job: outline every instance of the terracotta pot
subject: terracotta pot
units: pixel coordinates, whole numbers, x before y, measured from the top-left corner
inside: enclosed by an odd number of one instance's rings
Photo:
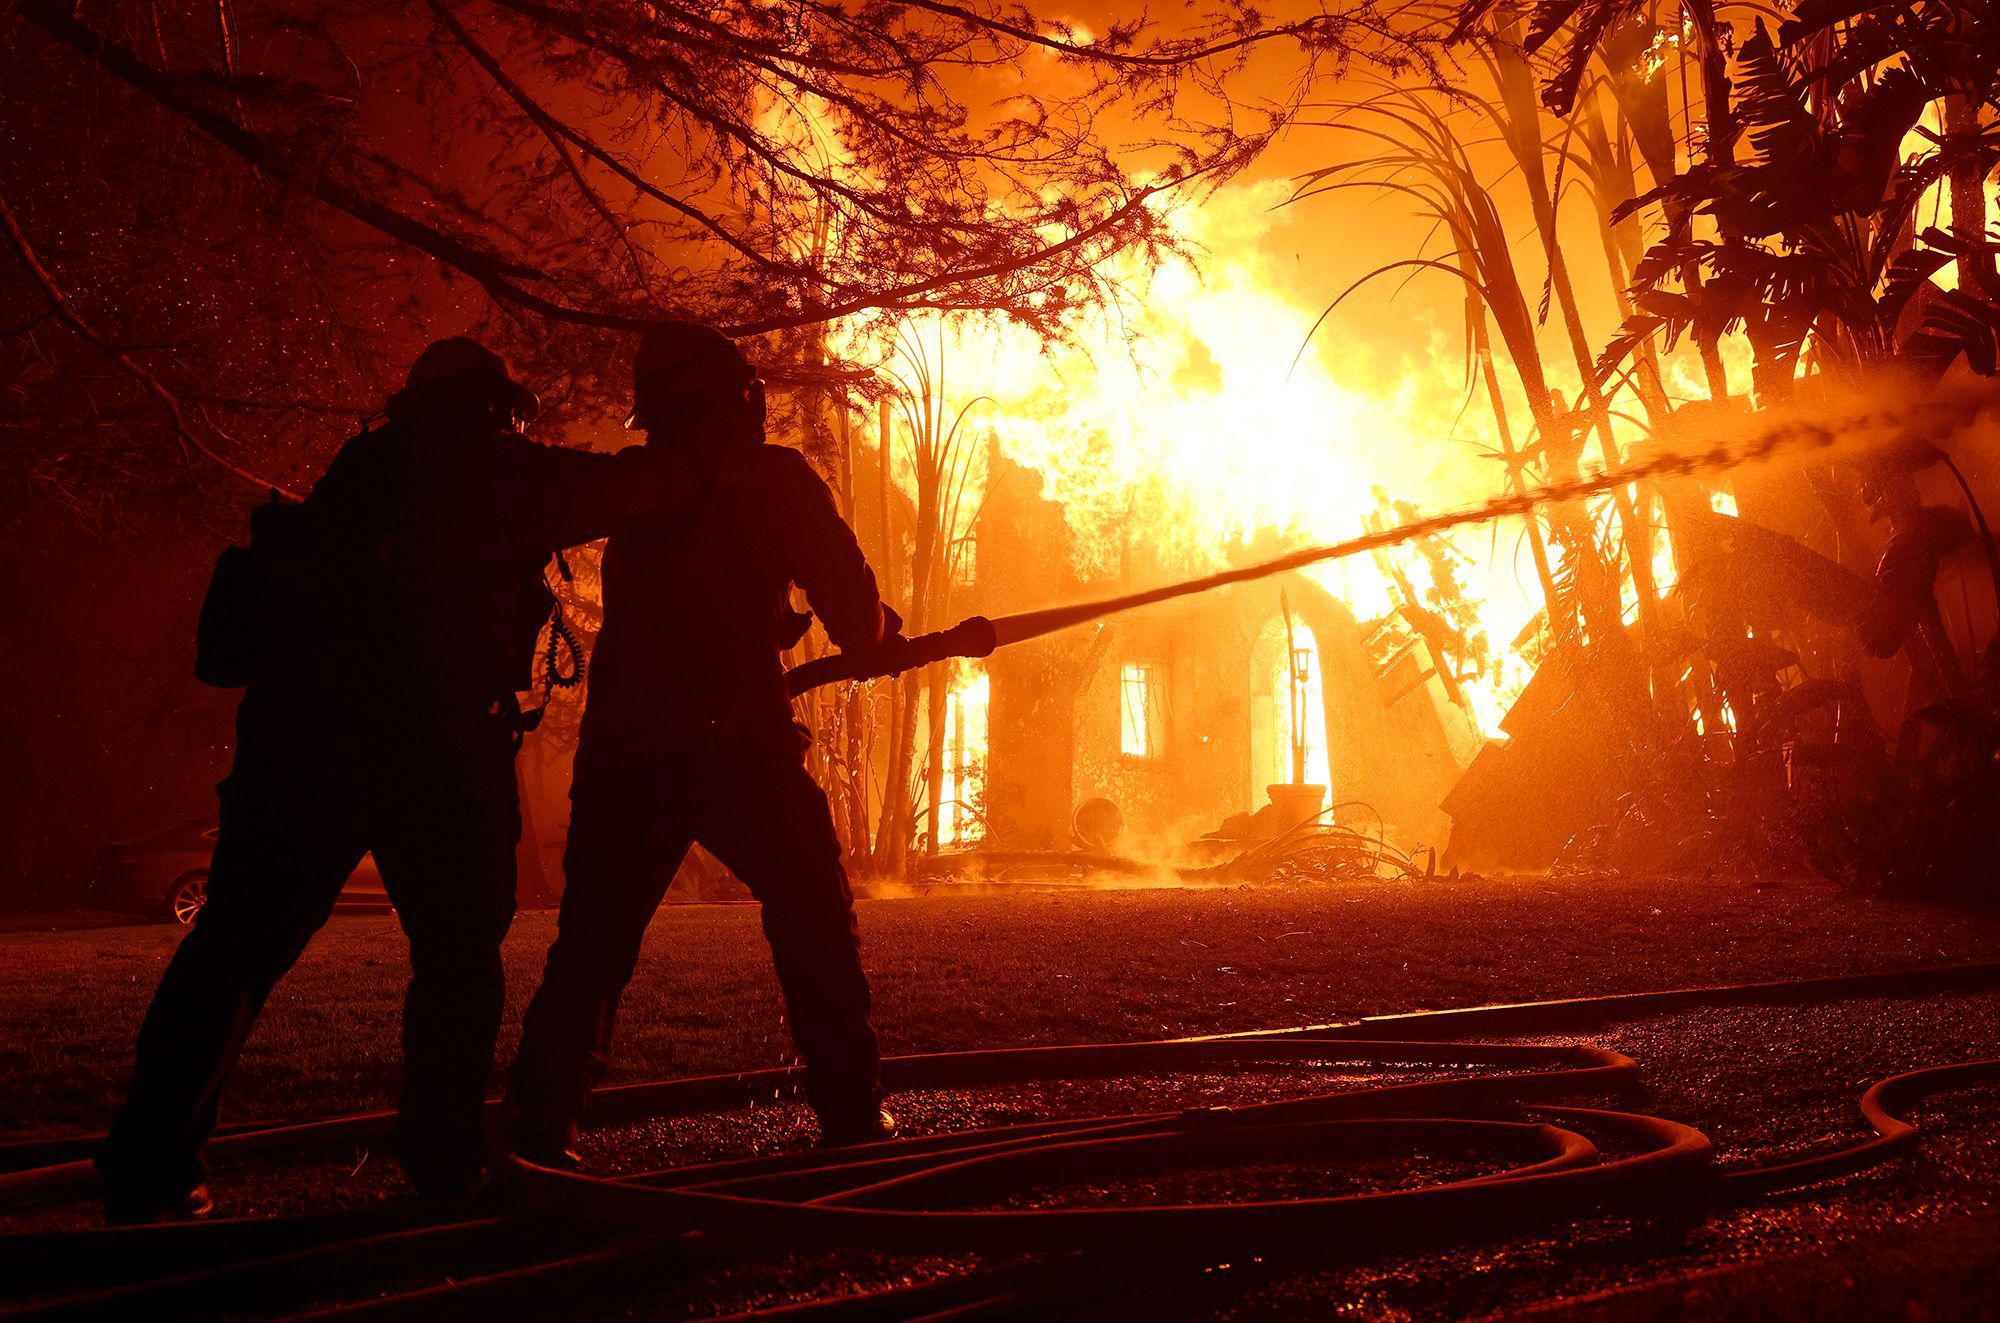
[[[1323,785],[1281,783],[1266,785],[1276,817],[1277,834],[1281,834],[1317,816],[1324,808],[1328,788]]]

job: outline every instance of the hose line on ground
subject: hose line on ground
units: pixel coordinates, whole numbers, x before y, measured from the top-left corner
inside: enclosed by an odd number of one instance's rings
[[[1919,1138],[1908,1111],[1938,1092],[2000,1080],[2000,1061],[1961,1062],[1897,1075],[1869,1086],[1860,1103],[1870,1137],[1773,1163],[1722,1171],[1698,1129],[1642,1112],[1574,1103],[1630,1097],[1640,1084],[1637,1064],[1600,1046],[1456,1041],[1458,1032],[1544,1033],[1700,1006],[1907,995],[2000,987],[2000,964],[1435,1012],[1233,1037],[929,1054],[885,1060],[885,1084],[903,1090],[1250,1069],[1479,1071],[1225,1107],[1039,1121],[835,1150],[792,1151],[606,1180],[516,1164],[502,1206],[439,1208],[404,1203],[336,1213],[87,1231],[28,1231],[0,1237],[0,1273],[18,1300],[0,1319],[76,1319],[234,1312],[285,1318],[379,1282],[377,1295],[334,1307],[325,1317],[415,1317],[618,1282],[642,1286],[666,1263],[687,1264],[769,1249],[978,1256],[982,1267],[944,1280],[785,1309],[904,1317],[976,1307],[1019,1312],[1082,1286],[1079,1264],[1138,1253],[1190,1264],[1237,1252],[1356,1259],[1518,1234],[1594,1215],[1730,1202],[1843,1176],[1911,1149]],[[1426,1185],[1300,1198],[1079,1207],[1060,1203],[1065,1190],[1273,1165],[1321,1170],[1369,1158],[1476,1159],[1477,1173]],[[797,1083],[796,1071],[776,1070],[609,1088],[593,1096],[592,1120],[614,1122],[717,1111]],[[221,1159],[295,1152],[329,1141],[381,1134],[384,1113],[238,1131],[213,1143]],[[0,1174],[0,1208],[89,1193],[88,1165],[75,1161]],[[1436,1038],[1396,1037],[1421,1025]],[[447,1279],[410,1289],[411,1276]]]

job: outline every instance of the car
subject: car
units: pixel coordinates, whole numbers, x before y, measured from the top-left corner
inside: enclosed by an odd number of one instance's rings
[[[102,852],[90,884],[90,906],[99,909],[143,915],[158,921],[191,924],[205,902],[212,855],[218,828],[216,818],[199,819],[143,838],[107,845]],[[386,913],[392,909],[372,855],[365,856],[348,879],[335,906],[335,913]]]

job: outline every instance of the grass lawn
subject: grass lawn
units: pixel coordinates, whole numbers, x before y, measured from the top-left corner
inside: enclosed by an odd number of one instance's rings
[[[1424,1008],[2000,959],[2000,917],[1863,897],[1819,883],[1762,888],[1727,882],[1477,880],[1217,890],[1142,890],[951,896],[861,902],[861,922],[886,1053],[1160,1037],[1288,1025]],[[0,935],[0,1139],[102,1128],[125,1078],[133,1034],[180,930],[136,927]],[[385,1105],[394,1095],[396,1026],[406,958],[394,918],[336,918],[274,994],[246,1053],[224,1113],[235,1118],[336,1112]],[[753,906],[674,906],[656,916],[622,1017],[619,1080],[785,1064],[792,1054]],[[552,914],[524,914],[507,944],[511,1002],[503,1059],[553,929]]]

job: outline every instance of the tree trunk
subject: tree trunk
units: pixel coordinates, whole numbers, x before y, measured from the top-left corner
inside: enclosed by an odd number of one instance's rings
[[[1685,4],[1694,23],[1704,106],[1703,146],[1706,163],[1720,172],[1734,165],[1735,121],[1730,109],[1731,83],[1727,76],[1727,58],[1721,47],[1721,36],[1715,11],[1709,0]],[[1718,333],[1712,333],[1697,339],[1713,398],[1720,400],[1727,397],[1727,375],[1719,353]],[[1698,296],[1702,288],[1698,263],[1691,263],[1694,280],[1689,292]],[[1718,231],[1726,241],[1731,238],[1727,228],[1718,220]],[[1684,218],[1680,224],[1691,224],[1691,218]]]
[[[1636,311],[1630,293],[1631,271],[1643,254],[1636,216],[1628,216],[1615,226],[1610,217],[1615,201],[1635,197],[1639,191],[1630,156],[1614,144],[1602,113],[1601,98],[1579,109],[1579,134],[1597,169],[1597,186],[1593,193],[1595,214],[1621,321],[1629,321]],[[1657,428],[1673,412],[1665,391],[1663,371],[1655,341],[1649,337],[1636,346],[1634,380],[1649,421]]]
[[[844,686],[842,732],[845,749],[845,798],[849,828],[848,844],[856,866],[871,872],[874,866],[869,808],[870,736],[866,690],[860,683]]]
[[[2000,281],[1996,279],[1994,255],[1971,246],[1986,244],[1986,201],[1982,165],[1970,157],[1950,171],[1951,234],[1969,246],[1956,257],[1958,283],[1961,291],[1992,290]],[[1961,94],[1944,98],[1944,127],[1948,137],[1973,137],[1980,132],[1979,105],[1971,98]]]
[[[882,875],[895,876],[905,863],[910,811],[909,798],[914,729],[914,676],[906,674],[896,681],[890,697],[891,708],[887,733],[888,751],[874,850],[875,867]],[[902,597],[898,580],[892,479],[893,453],[892,404],[886,394],[878,403],[879,489],[882,531],[884,584],[891,601]],[[909,633],[921,632],[915,618],[920,614],[915,599],[907,599],[911,617]]]
[[[915,722],[920,676],[916,673],[906,673],[896,681],[890,738],[892,751],[884,789],[884,800],[876,838],[875,863],[882,876],[899,877],[906,871],[913,815],[911,775],[913,767]]]
[[[1606,464],[1615,467],[1621,459],[1610,412],[1597,383],[1594,361],[1559,238],[1556,209],[1544,163],[1540,111],[1533,73],[1518,48],[1502,41],[1493,44],[1493,66],[1500,82],[1503,114],[1500,127],[1524,179],[1546,259],[1550,280],[1582,383],[1584,404],[1593,423]],[[1634,584],[1641,630],[1651,638],[1657,631],[1656,597],[1651,566],[1650,528],[1640,522],[1629,496],[1620,488],[1613,495]]]
[[[926,856],[935,856],[941,848],[942,799],[946,728],[949,712],[950,663],[938,663],[926,668],[927,714],[926,805]]]
[[[1508,469],[1508,487],[1519,491],[1522,486],[1506,405],[1494,363],[1486,312],[1476,293],[1468,290],[1468,315],[1474,330],[1474,350],[1495,420],[1499,444]],[[1558,592],[1550,564],[1546,543],[1537,513],[1529,511],[1523,517],[1532,558],[1552,627],[1556,624],[1559,612],[1565,617],[1561,623],[1565,631],[1571,623],[1567,618],[1572,603]]]

